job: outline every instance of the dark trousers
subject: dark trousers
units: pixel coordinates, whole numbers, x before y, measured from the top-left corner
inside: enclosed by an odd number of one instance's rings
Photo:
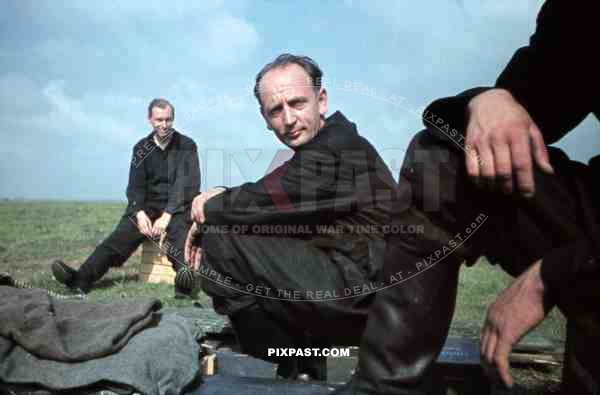
[[[516,194],[508,195],[477,186],[467,179],[464,164],[464,151],[456,144],[423,130],[412,140],[402,167],[398,190],[400,198],[394,208],[391,225],[422,225],[425,232],[416,234],[389,234],[382,281],[388,281],[395,273],[404,272],[405,281],[379,292],[371,310],[362,344],[358,371],[365,388],[378,388],[378,393],[403,394],[428,394],[426,377],[446,338],[454,308],[459,266],[462,262],[473,263],[481,256],[486,256],[512,275],[517,275],[554,248],[581,238],[600,240],[594,224],[598,223],[598,212],[592,203],[590,167],[569,160],[561,150],[550,148],[551,161],[556,173],[553,177],[536,171],[536,196],[528,200]],[[559,306],[569,320],[564,381],[568,387],[565,393],[594,393],[589,386],[584,391],[578,376],[594,377],[597,386],[600,373],[597,366],[590,363],[600,350],[600,334],[581,331],[568,306]],[[582,301],[590,309],[599,309],[598,301]]]
[[[367,311],[374,295],[362,291],[372,285],[368,276],[355,262],[344,255],[336,252],[326,253],[306,239],[273,235],[229,234],[218,233],[206,233],[202,239],[203,259],[200,270],[203,275],[202,286],[205,292],[212,297],[215,310],[221,314],[234,316],[240,311],[258,307],[283,326],[297,333],[309,334],[321,343],[354,344],[359,341],[366,322]],[[353,297],[343,298],[351,292]]]
[[[75,284],[83,286],[90,285],[98,280],[112,267],[120,267],[131,256],[147,236],[143,235],[140,231],[135,217],[124,215],[114,230],[94,251],[80,267],[75,280]],[[175,271],[184,266],[184,246],[186,237],[191,224],[190,213],[188,209],[182,213],[177,213],[173,215],[166,230],[167,234],[164,241],[163,247],[172,266]],[[163,213],[159,209],[147,209],[146,213],[153,222]],[[158,239],[153,241],[158,243]]]

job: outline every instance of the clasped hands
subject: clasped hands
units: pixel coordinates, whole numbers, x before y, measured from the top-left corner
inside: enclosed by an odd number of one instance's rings
[[[166,212],[165,212],[157,219],[153,223],[148,216],[142,209],[135,214],[136,218],[138,227],[141,233],[148,237],[153,238],[159,237],[165,232],[172,217],[172,215]]]

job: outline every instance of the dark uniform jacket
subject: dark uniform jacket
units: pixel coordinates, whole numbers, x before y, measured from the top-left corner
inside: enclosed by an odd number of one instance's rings
[[[209,200],[206,207],[206,225],[247,225],[249,232],[272,233],[284,236],[303,237],[325,250],[336,250],[357,261],[367,258],[370,253],[380,256],[383,238],[383,226],[388,224],[392,203],[395,198],[395,182],[389,170],[372,145],[357,133],[356,125],[348,121],[340,112],[336,112],[326,120],[325,125],[311,141],[298,148],[290,160],[258,181],[243,184]],[[259,225],[292,225],[305,227],[312,233],[293,234],[281,227],[262,227]],[[374,271],[381,267],[380,262],[370,269]],[[326,224],[331,232],[323,231]]]
[[[188,137],[174,130],[170,143],[164,151],[159,148],[154,141],[152,132],[134,145],[127,189],[128,206],[126,210],[126,215],[131,215],[140,210],[155,209],[172,214],[181,213],[189,209],[193,198],[198,194],[200,186],[200,171],[196,144]]]

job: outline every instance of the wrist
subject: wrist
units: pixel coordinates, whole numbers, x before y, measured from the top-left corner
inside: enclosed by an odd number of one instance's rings
[[[468,103],[467,108],[468,113],[472,113],[482,102],[486,102],[491,99],[500,99],[504,101],[509,100],[514,102],[514,98],[511,93],[511,92],[503,88],[492,88],[481,93],[473,97]]]
[[[207,191],[208,194],[213,196],[217,194],[223,193],[223,192],[227,191],[227,189],[226,187],[218,186],[216,187],[214,187]]]

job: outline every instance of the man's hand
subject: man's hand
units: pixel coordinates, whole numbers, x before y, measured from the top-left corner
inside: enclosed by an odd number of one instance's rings
[[[545,172],[552,174],[553,170],[542,134],[527,112],[512,96],[506,89],[492,89],[474,97],[468,104],[469,118],[465,143],[469,150],[466,156],[466,167],[468,175],[473,178],[476,183],[484,182],[494,185],[499,185],[505,193],[512,193],[514,187],[512,178],[516,179],[518,189],[524,196],[532,196],[535,191],[533,172],[533,160]]]
[[[200,263],[202,251],[198,245],[198,241],[201,237],[201,233],[196,222],[194,222],[191,227],[188,233],[185,243],[185,260],[188,264],[193,270],[198,270],[200,266]]]
[[[215,188],[211,188],[206,192],[199,195],[194,199],[192,203],[191,214],[192,221],[200,224],[204,223],[205,219],[205,214],[204,212],[206,203],[209,199],[222,193],[227,190],[224,188],[219,187]]]
[[[143,210],[141,210],[136,213],[136,218],[138,227],[141,233],[148,237],[152,237],[152,223],[149,218]]]
[[[166,212],[163,212],[163,213],[154,223],[152,227],[152,236],[154,237],[158,237],[163,234],[166,230],[171,219],[172,215]]]
[[[536,262],[525,272],[516,278],[514,282],[499,295],[493,304],[489,307],[481,334],[480,351],[483,362],[488,364],[492,369],[496,369],[505,385],[511,387],[513,383],[509,370],[508,358],[513,346],[528,332],[539,324],[544,318],[546,314],[544,303],[544,286],[540,274],[541,260]]]

